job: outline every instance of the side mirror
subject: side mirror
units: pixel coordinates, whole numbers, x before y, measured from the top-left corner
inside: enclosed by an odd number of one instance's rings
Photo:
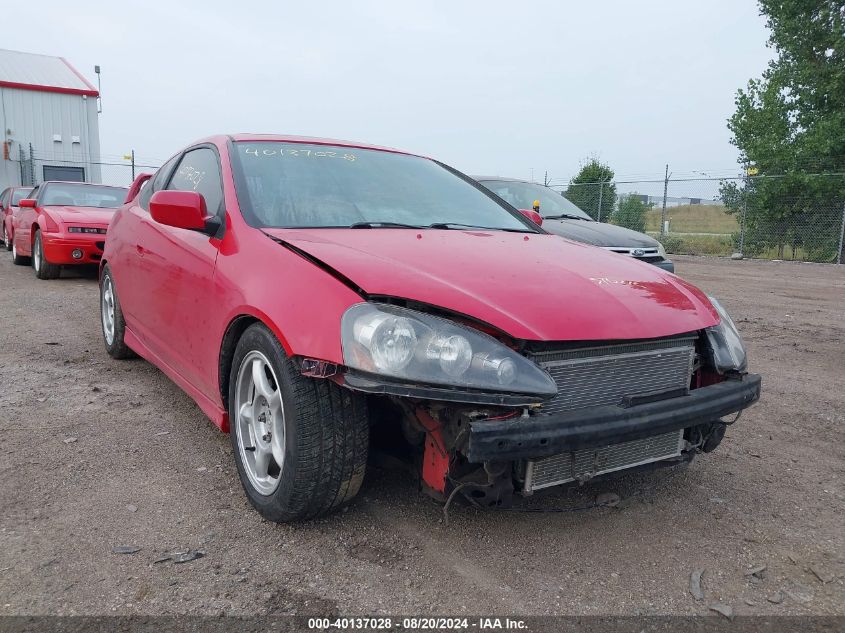
[[[24,198],[19,201],[19,207],[36,208],[36,199],[28,198]]]
[[[193,230],[205,230],[207,217],[206,205],[203,196],[196,192],[188,191],[160,190],[153,194],[149,202],[151,216],[157,223],[178,228]]]
[[[519,209],[519,212],[524,216],[539,226],[541,226],[543,222],[543,218],[537,211],[529,209]]]

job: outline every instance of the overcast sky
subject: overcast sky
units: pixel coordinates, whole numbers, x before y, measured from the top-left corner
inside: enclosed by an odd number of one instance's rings
[[[569,179],[587,156],[596,155],[610,164],[619,177],[659,176],[666,162],[675,174],[702,171],[712,173],[735,169],[737,152],[730,144],[726,120],[733,111],[735,90],[763,71],[772,54],[765,46],[767,32],[755,2],[743,0],[608,2],[390,2],[353,0],[349,2],[122,2],[6,2],[3,11],[3,48],[64,56],[95,84],[94,63],[102,67],[101,140],[103,155],[120,155],[133,148],[142,160],[161,161],[194,139],[220,132],[279,132],[340,138],[392,146],[436,157],[468,173],[542,178],[545,169],[554,180]]]

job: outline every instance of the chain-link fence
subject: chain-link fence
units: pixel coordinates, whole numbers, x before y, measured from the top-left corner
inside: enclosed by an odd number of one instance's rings
[[[647,233],[659,239],[669,253],[682,254],[730,256],[738,253],[745,257],[836,263],[845,263],[842,238],[845,231],[845,174],[795,174],[797,175],[713,178],[709,177],[569,184],[555,187],[596,220],[613,223]]]
[[[20,167],[20,184],[30,186],[51,180],[77,181],[119,186],[129,186],[138,173],[155,171],[159,166],[136,163],[133,152],[122,161],[93,161],[82,158],[60,154],[52,154],[34,151],[30,146],[20,148],[19,155],[16,157]]]

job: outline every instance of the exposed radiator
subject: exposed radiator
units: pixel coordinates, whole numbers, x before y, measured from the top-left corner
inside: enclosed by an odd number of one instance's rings
[[[672,394],[689,389],[694,364],[696,339],[694,335],[641,342],[579,348],[535,354],[532,358],[552,376],[558,387],[558,395],[541,408],[539,415],[555,414],[590,407],[621,404],[626,397]],[[586,481],[594,476],[678,456],[683,448],[683,429],[636,440],[554,455],[540,459],[524,461],[520,466],[523,477],[523,491],[528,494],[539,489],[574,481]]]
[[[524,466],[524,480],[523,491],[529,494],[536,490],[573,481],[586,481],[594,476],[666,459],[680,455],[683,445],[683,429],[645,438],[592,449],[587,449],[555,455],[540,459],[527,461]]]
[[[695,351],[695,337],[675,338],[646,342],[594,347],[536,354],[532,358],[551,375],[558,387],[558,395],[542,407],[541,414],[552,414],[589,407],[620,404],[626,396],[636,396],[687,389],[690,384]]]

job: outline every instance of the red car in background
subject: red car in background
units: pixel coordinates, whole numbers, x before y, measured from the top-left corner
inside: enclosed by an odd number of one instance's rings
[[[735,326],[722,306],[688,283],[653,266],[549,234],[470,178],[434,160],[385,148],[312,138],[239,135],[210,137],[179,152],[153,176],[139,176],[110,227],[100,271],[100,314],[106,350],[117,359],[136,353],[154,363],[192,397],[219,428],[230,432],[238,473],[249,500],[268,520],[288,521],[319,516],[351,500],[361,487],[370,446],[401,438],[418,467],[425,489],[440,500],[459,492],[476,504],[496,508],[543,488],[646,464],[685,462],[718,446],[727,428],[721,418],[750,406],[760,395],[760,376],[747,373],[745,349]]]
[[[30,187],[9,187],[0,194],[0,221],[2,221],[3,235],[3,243],[7,250],[12,250],[12,242],[14,213],[18,210],[18,206],[21,199],[26,198],[33,189]]]
[[[13,262],[22,266],[30,260],[37,277],[41,279],[54,279],[59,277],[62,265],[99,264],[102,254],[107,230],[116,210],[126,199],[127,188],[82,183],[57,181],[42,183],[34,188],[28,197],[20,201],[19,210],[14,216],[12,243]]]

